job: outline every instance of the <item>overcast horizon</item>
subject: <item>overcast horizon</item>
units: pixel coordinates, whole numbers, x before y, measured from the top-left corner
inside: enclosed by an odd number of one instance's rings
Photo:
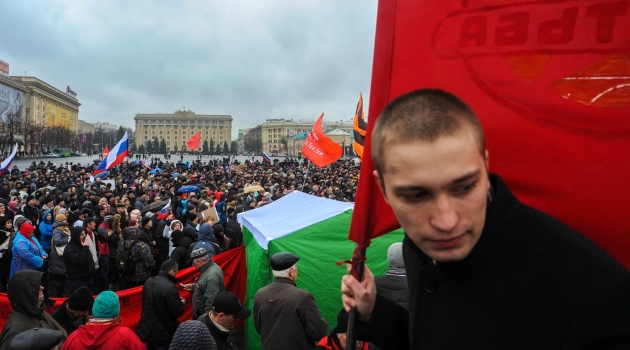
[[[76,92],[80,103],[79,118],[91,123],[102,121],[133,128],[135,114],[170,113],[185,108],[200,114],[232,115],[232,139],[236,138],[239,129],[256,126],[266,119],[315,119],[324,111],[326,121],[348,121],[353,117],[359,95],[362,91],[367,116],[373,51],[377,1],[327,1],[308,3],[281,0],[220,2],[214,1],[181,1],[153,6],[155,2],[77,2],[69,1],[29,1],[0,3],[0,18],[6,34],[0,47],[0,59],[10,64],[10,75],[34,76],[64,91],[68,85]]]

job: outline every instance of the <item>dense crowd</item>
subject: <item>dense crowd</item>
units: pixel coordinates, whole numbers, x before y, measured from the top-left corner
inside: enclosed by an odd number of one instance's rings
[[[234,157],[189,161],[169,162],[170,157],[129,157],[126,162],[105,172],[94,174],[98,161],[88,164],[33,162],[26,170],[14,166],[3,174],[0,192],[0,289],[9,288],[9,297],[14,307],[28,309],[43,304],[51,307],[54,303],[49,297],[69,297],[48,321],[46,312],[25,316],[17,325],[15,316],[3,330],[0,349],[5,348],[15,336],[14,347],[27,332],[29,338],[56,338],[45,332],[31,333],[33,327],[56,329],[64,333],[63,338],[77,330],[79,324],[90,325],[86,318],[99,319],[98,314],[109,315],[118,301],[108,292],[143,286],[143,299],[158,293],[170,294],[171,300],[164,296],[163,302],[168,312],[158,318],[159,311],[143,309],[137,333],[142,342],[150,344],[169,333],[169,343],[178,327],[177,317],[182,314],[185,301],[178,296],[174,277],[178,270],[193,266],[201,273],[196,282],[179,286],[192,293],[193,319],[205,323],[218,349],[233,348],[227,335],[237,319],[219,311],[223,309],[233,314],[240,302],[233,294],[224,291],[222,270],[212,262],[211,256],[243,245],[242,230],[235,217],[238,213],[259,208],[295,191],[342,201],[354,201],[359,168],[353,161],[341,161],[321,169],[295,159],[267,162],[248,159],[241,163]],[[23,289],[40,291],[40,297],[13,298],[10,292]],[[77,348],[86,347],[85,336],[71,339]],[[127,340],[121,340],[124,348],[137,346]],[[240,318],[246,318],[252,312],[243,308]],[[97,294],[101,303],[94,304],[91,296]],[[166,321],[166,331],[154,326]],[[114,341],[111,335],[103,334],[101,338]]]

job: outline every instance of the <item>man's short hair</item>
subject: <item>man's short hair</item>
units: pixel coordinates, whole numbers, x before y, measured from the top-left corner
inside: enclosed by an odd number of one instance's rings
[[[372,133],[371,144],[371,154],[375,168],[381,175],[384,171],[384,150],[391,144],[415,141],[425,141],[432,142],[443,136],[453,135],[459,131],[465,126],[469,126],[477,138],[480,154],[485,155],[485,136],[481,125],[473,110],[462,100],[453,94],[437,89],[421,89],[410,92],[399,97],[388,104],[377,120]]]
[[[294,264],[294,265],[284,270],[276,271],[277,270],[272,270],[272,273],[274,277],[282,277],[287,278],[289,275],[291,269],[296,269],[296,264]]]
[[[167,273],[173,270],[177,271],[178,269],[178,265],[176,261],[174,260],[169,259],[164,261],[161,266],[160,271],[164,272],[168,272]]]

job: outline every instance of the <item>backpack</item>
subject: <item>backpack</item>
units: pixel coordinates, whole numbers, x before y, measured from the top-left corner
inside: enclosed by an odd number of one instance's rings
[[[132,249],[136,246],[135,245],[141,242],[140,240],[132,240],[130,243],[124,242],[123,241],[122,250],[118,251],[116,261],[118,271],[125,276],[132,276],[135,272],[135,268],[137,264],[138,260],[132,261],[131,256]]]

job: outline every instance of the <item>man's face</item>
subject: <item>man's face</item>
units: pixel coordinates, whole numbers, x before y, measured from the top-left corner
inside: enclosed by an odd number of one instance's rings
[[[153,224],[152,221],[148,221],[145,227],[148,229],[152,228]]]
[[[126,210],[126,208],[124,207],[118,207],[116,208],[118,213],[121,214],[125,214]]]
[[[467,257],[478,241],[484,226],[488,192],[490,185],[487,168],[487,152],[485,159],[479,152],[476,139],[467,127],[452,136],[443,136],[432,142],[420,141],[390,145],[386,148],[383,159],[387,159],[382,177],[374,170],[375,178],[398,220],[411,240],[429,257],[439,262],[458,261]]]
[[[228,330],[229,330],[233,329],[237,320],[237,318],[233,315],[228,315],[223,313],[219,313],[217,323],[219,324]]]
[[[96,223],[95,221],[91,221],[91,222],[87,224],[87,226],[89,229],[93,231],[96,227]]]

